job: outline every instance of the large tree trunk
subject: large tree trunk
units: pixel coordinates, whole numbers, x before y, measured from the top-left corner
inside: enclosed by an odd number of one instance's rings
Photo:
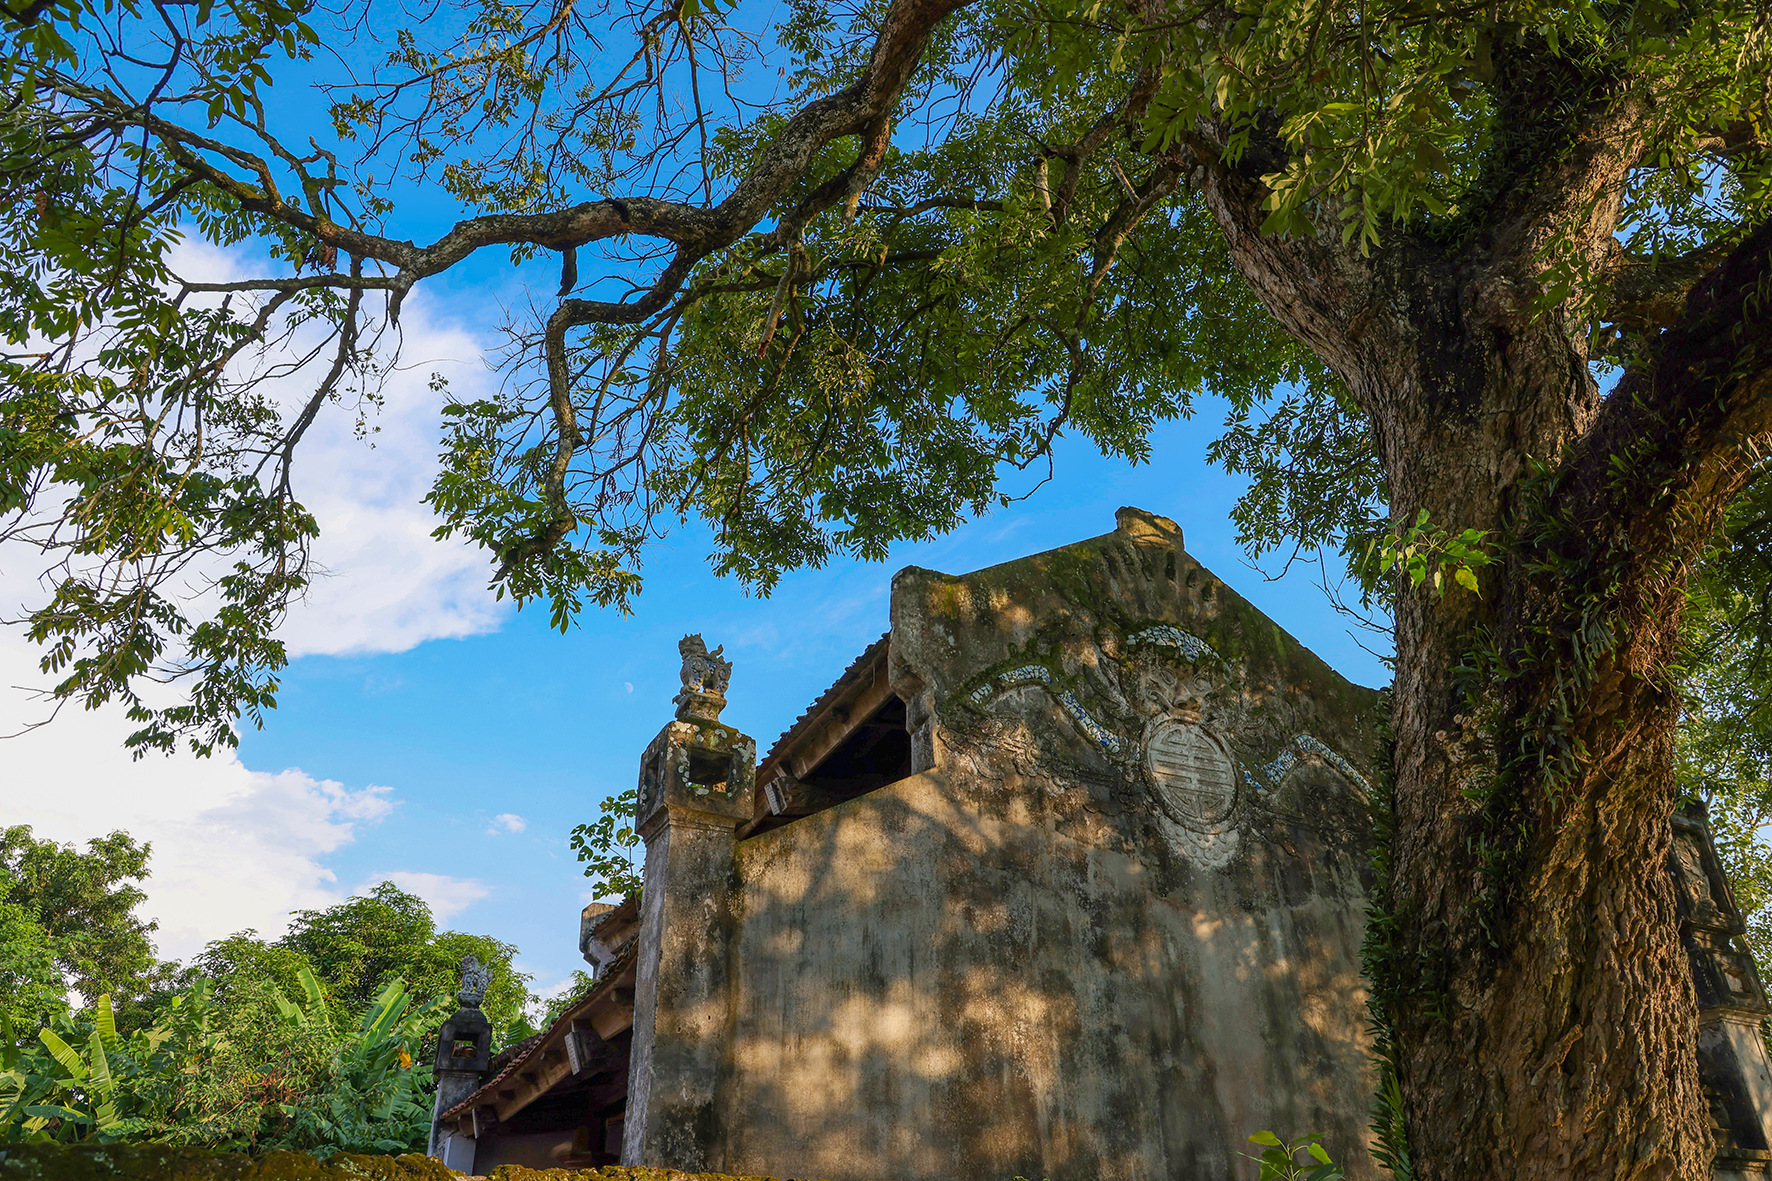
[[[1326,359],[1371,417],[1387,469],[1393,521],[1489,530],[1503,559],[1480,572],[1481,593],[1401,586],[1396,612],[1394,837],[1386,946],[1374,985],[1389,1012],[1411,1146],[1421,1181],[1518,1181],[1584,1178],[1702,1181],[1711,1174],[1710,1126],[1696,1070],[1696,1007],[1667,868],[1675,797],[1672,737],[1679,706],[1669,681],[1687,570],[1750,467],[1751,442],[1769,427],[1764,313],[1742,295],[1772,274],[1772,228],[1764,227],[1732,257],[1737,270],[1694,292],[1685,327],[1664,334],[1655,355],[1604,399],[1591,379],[1584,345],[1559,310],[1533,315],[1530,276],[1470,254],[1449,258],[1408,245],[1369,260],[1335,248],[1333,241],[1262,237],[1259,166],[1196,173],[1241,272],[1283,325]]]
[[[1380,987],[1389,1001],[1410,1132],[1425,1181],[1478,1178],[1705,1178],[1711,1169],[1708,1125],[1696,1070],[1696,1015],[1688,964],[1679,942],[1667,860],[1675,798],[1671,737],[1678,710],[1662,674],[1672,659],[1682,577],[1587,559],[1581,523],[1544,520],[1545,480],[1530,484],[1533,459],[1553,465],[1593,422],[1599,403],[1583,357],[1553,315],[1541,321],[1484,309],[1482,287],[1454,274],[1436,292],[1446,313],[1393,324],[1392,387],[1365,391],[1369,405],[1408,408],[1379,418],[1398,521],[1410,522],[1419,508],[1454,531],[1474,526],[1501,538],[1547,530],[1542,544],[1481,573],[1481,597],[1460,589],[1404,591],[1396,607],[1397,675],[1393,701],[1395,843],[1389,910],[1398,927]],[[1616,636],[1618,601],[1655,600],[1674,615],[1647,637]]]

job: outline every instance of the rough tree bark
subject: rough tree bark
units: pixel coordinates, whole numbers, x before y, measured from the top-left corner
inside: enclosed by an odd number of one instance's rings
[[[1634,159],[1633,112],[1596,85],[1570,151],[1538,164],[1527,197],[1497,201],[1482,232],[1449,247],[1405,236],[1368,258],[1336,245],[1332,229],[1308,241],[1260,235],[1271,157],[1227,168],[1209,126],[1196,144],[1193,179],[1212,207],[1238,268],[1273,314],[1342,378],[1375,424],[1396,520],[1407,524],[1422,509],[1452,532],[1475,526],[1511,543],[1512,556],[1482,573],[1482,594],[1404,590],[1396,610],[1393,914],[1398,923],[1388,993],[1410,1141],[1421,1181],[1709,1178],[1713,1146],[1695,1064],[1696,1009],[1667,867],[1676,794],[1671,753],[1679,702],[1670,684],[1686,575],[1772,432],[1772,225],[1762,226],[1694,287],[1677,320],[1605,397],[1590,374],[1586,342],[1559,308],[1534,312],[1541,243],[1579,210],[1578,242],[1597,259],[1612,246],[1617,196]]]

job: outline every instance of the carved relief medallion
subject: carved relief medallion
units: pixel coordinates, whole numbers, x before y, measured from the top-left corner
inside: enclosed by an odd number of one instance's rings
[[[1171,717],[1157,721],[1146,731],[1144,764],[1161,804],[1174,821],[1199,831],[1214,831],[1228,819],[1238,798],[1233,766],[1222,746],[1202,729]]]

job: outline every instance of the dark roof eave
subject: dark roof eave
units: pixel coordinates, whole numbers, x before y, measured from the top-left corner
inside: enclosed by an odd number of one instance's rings
[[[501,1069],[460,1102],[437,1117],[440,1122],[460,1118],[466,1115],[493,1093],[499,1084],[523,1067],[537,1053],[552,1044],[570,1028],[572,1021],[583,1016],[599,1001],[612,993],[616,984],[636,958],[637,940],[623,950],[611,964],[603,980],[580,1000],[562,1012],[544,1032],[518,1043],[519,1052],[509,1059]]]
[[[885,659],[891,633],[888,631],[871,644],[848,666],[835,682],[816,699],[775,742],[759,765],[759,782],[766,778],[765,772],[773,769],[790,750],[800,736],[868,672],[881,660]]]

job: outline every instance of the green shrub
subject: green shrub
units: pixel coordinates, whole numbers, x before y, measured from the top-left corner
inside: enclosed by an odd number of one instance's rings
[[[152,1026],[121,1033],[108,996],[80,1014],[59,1016],[22,1046],[8,1021],[0,1051],[0,1144],[139,1142],[246,1150],[292,1149],[323,1157],[337,1152],[398,1153],[423,1148],[429,1133],[430,1068],[413,1056],[439,1018],[440,1001],[414,1007],[402,981],[390,981],[355,1024],[336,1022],[311,971],[303,967],[298,978],[305,995],[298,1006],[267,979],[240,980],[223,1005],[203,977],[159,1008]]]

